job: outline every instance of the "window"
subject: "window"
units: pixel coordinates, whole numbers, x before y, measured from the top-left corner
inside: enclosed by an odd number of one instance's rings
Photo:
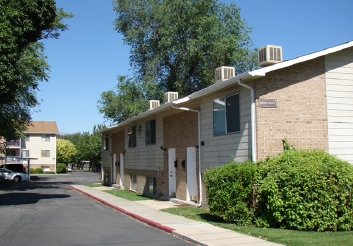
[[[149,121],[145,123],[145,139],[146,145],[155,144],[156,142],[156,119]]]
[[[42,135],[41,137],[41,141],[44,142],[49,142],[50,140],[50,135]]]
[[[41,167],[44,173],[45,172],[49,172],[50,170],[50,166],[41,166]]]
[[[108,150],[109,148],[109,140],[108,135],[106,135],[103,140],[103,148],[104,150]]]
[[[137,176],[134,174],[130,174],[130,189],[136,191],[137,189]]]
[[[30,157],[29,154],[29,150],[22,150],[22,158]]]
[[[136,147],[136,126],[131,126],[133,127],[129,127],[128,130],[128,138],[129,144],[128,142],[128,147]]]
[[[28,142],[29,140],[30,142],[30,135],[26,134],[25,137],[26,139],[24,140]]]
[[[154,177],[148,177],[148,193],[151,194],[156,194],[156,178]]]
[[[50,157],[50,150],[41,150],[41,157]]]
[[[233,95],[216,99],[213,102],[213,123],[214,135],[220,135],[228,133],[239,132],[240,130],[240,116],[239,97],[239,93]]]

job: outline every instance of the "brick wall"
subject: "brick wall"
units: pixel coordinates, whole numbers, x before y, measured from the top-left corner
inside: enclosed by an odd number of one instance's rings
[[[165,192],[165,187],[158,175],[158,171],[149,170],[129,169],[125,169],[124,176],[124,189],[127,190],[134,190],[139,194],[143,194],[148,196],[157,198],[161,198]],[[148,188],[148,182],[147,177],[155,177],[156,179],[156,194],[150,194]],[[132,188],[132,181],[131,177],[132,175],[136,175],[136,186]]]
[[[198,123],[197,113],[194,112],[180,111],[181,112],[164,118],[163,123],[163,138],[164,146],[166,149],[164,156],[164,170],[161,176],[162,182],[165,188],[165,196],[168,196],[169,189],[168,156],[168,148],[176,148],[176,158],[178,161],[178,165],[176,169],[176,198],[183,200],[186,200],[186,189],[187,171],[181,165],[183,160],[186,160],[187,156],[186,149],[188,147],[196,146],[198,143],[198,137],[197,121]]]
[[[257,148],[258,160],[275,155],[283,151],[282,139],[286,138],[296,149],[316,148],[328,150],[328,141],[325,72],[324,62],[324,58],[320,57],[313,60],[301,63],[269,73],[265,77],[255,80],[255,86],[254,86],[256,102],[257,130]],[[258,99],[277,99],[278,108],[260,108]]]

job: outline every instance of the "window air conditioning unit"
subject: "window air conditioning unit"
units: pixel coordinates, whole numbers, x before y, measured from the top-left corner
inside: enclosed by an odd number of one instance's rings
[[[216,68],[215,73],[215,81],[216,83],[224,81],[229,79],[235,76],[235,69],[234,67],[222,66],[218,68]]]
[[[178,99],[178,92],[166,92],[164,95],[164,103],[167,103],[175,100]]]
[[[160,106],[160,101],[158,100],[149,100],[148,103],[148,110],[150,110]]]
[[[277,63],[282,62],[282,46],[268,45],[261,47],[258,51],[258,57],[259,65],[261,66],[265,66],[272,65]]]

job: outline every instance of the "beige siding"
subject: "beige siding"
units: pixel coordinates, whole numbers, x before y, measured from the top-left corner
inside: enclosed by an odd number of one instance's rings
[[[163,118],[160,116],[156,117],[152,117],[140,122],[136,122],[137,130],[136,135],[136,147],[128,147],[128,128],[125,129],[125,147],[126,151],[125,156],[125,167],[129,169],[159,170],[163,170],[163,161],[164,153],[160,147],[163,146]],[[145,145],[145,123],[156,118],[156,144],[150,145]],[[138,126],[141,126],[141,132],[138,131]]]
[[[250,90],[245,89],[242,87],[235,85],[230,89],[228,89],[203,99],[201,105],[201,141],[203,141],[205,145],[201,147],[201,162],[202,162],[201,166],[202,172],[212,167],[228,163],[234,158],[238,161],[244,161],[251,158],[251,123],[250,100]],[[218,136],[213,136],[213,100],[220,97],[232,95],[233,94],[239,92],[240,104],[240,132],[238,133],[227,134]]]
[[[353,87],[353,47],[330,55],[325,56],[326,83],[327,93],[328,124],[329,146],[329,153],[333,154],[340,158],[348,161],[353,164]]]
[[[102,166],[105,167],[111,168],[112,164],[112,155],[111,157],[112,149],[112,143],[111,138],[109,138],[108,149],[108,150],[103,149],[103,143],[105,135],[103,135],[102,138],[102,149],[101,154],[102,162]]]
[[[25,141],[25,145],[23,146],[22,150],[29,150],[30,158],[37,158],[30,161],[31,165],[51,166],[56,164],[56,135],[50,135],[50,141],[46,142],[42,140],[42,134],[27,134],[31,136],[29,141]],[[43,150],[49,150],[50,152],[50,157],[41,157],[41,151]]]

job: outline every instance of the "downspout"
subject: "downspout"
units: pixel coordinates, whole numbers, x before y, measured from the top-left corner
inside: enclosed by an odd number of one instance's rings
[[[255,162],[257,161],[257,152],[256,133],[255,114],[255,99],[254,90],[252,87],[242,83],[240,79],[238,79],[237,83],[241,86],[242,86],[250,90],[251,96],[251,126],[252,144],[252,161]]]
[[[198,164],[199,170],[198,174],[199,178],[199,200],[197,206],[197,207],[201,207],[202,203],[202,191],[201,172],[201,133],[200,135],[201,131],[200,115],[200,111],[198,110],[194,110],[189,108],[181,107],[176,107],[173,102],[172,104],[172,108],[180,110],[191,111],[189,112],[194,112],[198,113]]]

